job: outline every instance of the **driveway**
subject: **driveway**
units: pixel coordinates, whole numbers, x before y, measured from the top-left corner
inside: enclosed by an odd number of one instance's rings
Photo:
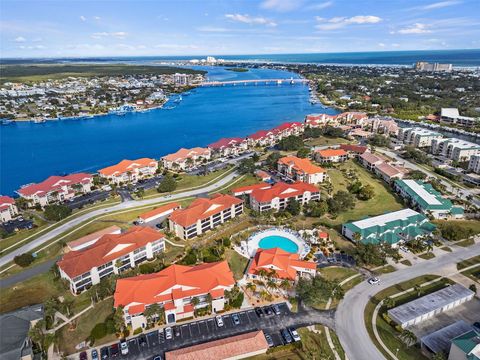
[[[346,293],[345,297],[338,306],[335,317],[335,322],[336,332],[347,355],[350,360],[383,360],[385,358],[372,341],[365,326],[364,317],[364,310],[370,298],[382,290],[394,285],[422,275],[431,274],[448,275],[452,268],[455,269],[454,264],[458,262],[480,254],[480,243],[465,248],[456,247],[455,251],[450,253],[446,252],[431,260],[419,263],[414,266],[379,276],[380,281],[380,285],[370,285],[365,281],[355,287]],[[444,269],[450,265],[449,270]]]

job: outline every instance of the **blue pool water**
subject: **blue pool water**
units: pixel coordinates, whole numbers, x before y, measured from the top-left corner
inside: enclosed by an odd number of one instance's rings
[[[294,242],[287,238],[281,236],[273,235],[272,236],[268,236],[261,239],[259,243],[259,247],[263,249],[269,249],[277,247],[280,248],[285,251],[291,253],[297,253],[298,251],[298,247]]]

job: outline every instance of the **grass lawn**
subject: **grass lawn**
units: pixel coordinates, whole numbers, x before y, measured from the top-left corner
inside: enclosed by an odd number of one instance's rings
[[[428,253],[424,253],[418,256],[419,257],[423,259],[428,260],[435,258],[435,255],[431,252],[426,252]]]
[[[480,264],[480,255],[479,255],[457,263],[457,270],[461,270],[468,267],[473,265]]]
[[[322,218],[322,222],[331,226],[337,226],[343,223],[362,219],[368,216],[373,216],[380,215],[387,212],[399,210],[405,207],[401,202],[381,180],[376,178],[365,169],[350,159],[336,168],[329,168],[327,171],[333,185],[333,193],[340,191],[348,191],[347,188],[349,181],[340,170],[345,169],[353,171],[357,174],[359,181],[364,185],[369,184],[373,186],[375,195],[372,199],[365,201],[357,201],[354,209],[343,212],[333,219],[326,217]]]
[[[334,280],[340,283],[341,282],[346,279],[358,273],[353,269],[341,267],[333,266],[332,267],[328,267],[319,269],[318,272],[321,276],[328,280]]]
[[[385,274],[390,273],[396,271],[395,267],[394,267],[391,265],[386,265],[382,267],[375,270],[374,271],[375,273],[380,274]]]
[[[236,280],[240,280],[242,278],[245,271],[248,263],[248,259],[240,255],[234,250],[230,249],[226,249],[225,252],[225,257],[229,265],[229,266],[233,273]]]
[[[467,270],[460,273],[470,278],[475,281],[475,282],[480,283],[480,265]]]
[[[450,247],[446,246],[442,247],[440,249],[447,252],[452,252],[452,249]]]
[[[326,146],[342,144],[348,144],[352,142],[348,140],[343,138],[333,138],[322,136],[320,136],[320,137],[312,139],[307,140],[306,139],[305,144],[309,146]]]
[[[473,239],[467,239],[454,243],[457,245],[462,247],[466,247],[474,245],[475,243]]]
[[[373,333],[372,322],[373,313],[377,305],[381,300],[401,292],[412,288],[416,285],[420,285],[433,280],[440,280],[422,287],[420,297],[445,287],[450,281],[446,279],[433,275],[426,275],[418,277],[402,283],[397,284],[378,293],[370,300],[365,309],[365,315],[364,317],[367,330],[372,340],[380,351],[387,357],[388,355],[382,350]],[[398,358],[401,360],[410,360],[427,359],[422,355],[418,346],[407,347],[398,337],[399,333],[380,316],[386,309],[382,307],[376,320],[378,331],[381,338],[384,343],[391,351],[395,353],[398,347]],[[411,291],[399,297],[395,297],[395,301],[397,306],[412,300],[418,297],[414,291]]]
[[[96,304],[94,308],[77,318],[75,323],[76,327],[72,329],[67,325],[62,328],[57,332],[59,339],[59,344],[60,350],[68,354],[77,352],[75,346],[85,340],[89,336],[92,329],[97,323],[104,322],[107,317],[113,313],[113,299],[110,298]],[[114,340],[115,338],[115,334],[110,334],[100,340],[102,343]]]
[[[230,194],[230,191],[235,188],[252,185],[255,184],[260,183],[259,179],[253,175],[249,174],[245,174],[247,175],[243,175],[243,177],[241,181],[235,183],[228,186],[221,191],[220,192],[224,194]]]
[[[431,222],[438,226],[441,230],[451,224],[455,224],[460,226],[461,227],[470,231],[472,235],[480,233],[480,221],[476,220],[434,220]]]
[[[401,263],[407,266],[411,266],[412,264],[410,260],[406,259],[404,260],[402,260]]]

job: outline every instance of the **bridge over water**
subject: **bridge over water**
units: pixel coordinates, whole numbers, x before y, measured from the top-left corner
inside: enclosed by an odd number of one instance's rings
[[[204,87],[209,86],[223,86],[230,85],[234,86],[239,85],[247,85],[251,84],[256,85],[274,85],[291,84],[291,85],[298,84],[303,84],[308,83],[308,79],[302,79],[285,78],[281,79],[252,79],[244,80],[222,81],[207,81],[200,84],[200,86]]]

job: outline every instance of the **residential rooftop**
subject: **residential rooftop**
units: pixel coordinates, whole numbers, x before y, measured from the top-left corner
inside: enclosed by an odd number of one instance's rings
[[[435,353],[442,352],[447,353],[450,349],[451,344],[452,340],[458,336],[466,333],[472,330],[472,326],[468,324],[463,320],[458,321],[440,329],[421,338],[421,342],[429,349]]]

